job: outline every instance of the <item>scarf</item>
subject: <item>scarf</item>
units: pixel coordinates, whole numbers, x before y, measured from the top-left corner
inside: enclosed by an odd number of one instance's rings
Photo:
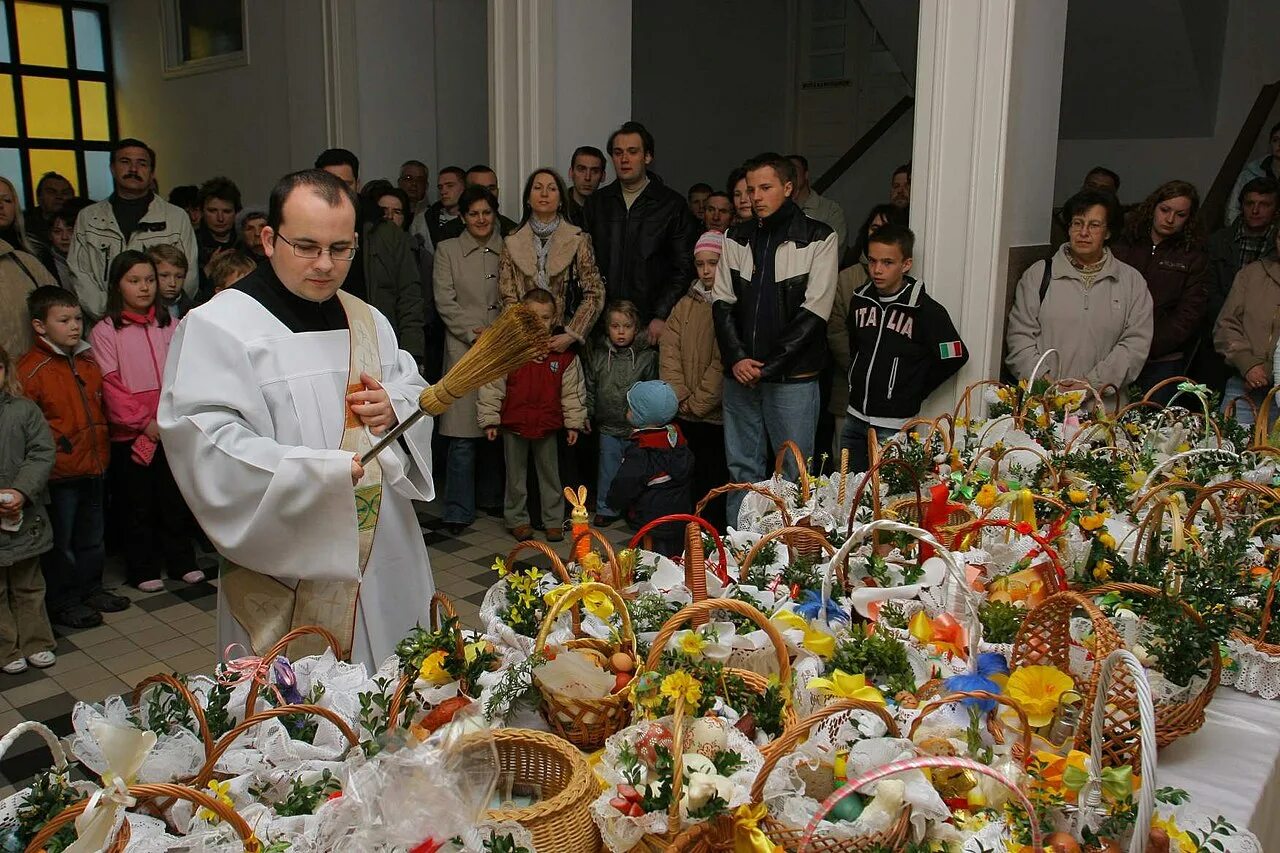
[[[700,280],[694,280],[687,293],[696,301],[704,303],[708,303],[712,301],[712,289],[706,289],[702,287]]]
[[[1085,291],[1089,290],[1098,274],[1106,264],[1110,257],[1110,250],[1105,247],[1101,259],[1091,264],[1085,264],[1077,260],[1067,244],[1064,248],[1065,256],[1074,268],[1082,274]]]
[[[550,291],[547,269],[547,262],[551,237],[562,222],[558,215],[548,222],[543,223],[535,217],[530,217],[529,223],[532,231],[536,238],[535,243],[535,248],[537,256],[537,267],[535,277],[535,283],[538,288]]]

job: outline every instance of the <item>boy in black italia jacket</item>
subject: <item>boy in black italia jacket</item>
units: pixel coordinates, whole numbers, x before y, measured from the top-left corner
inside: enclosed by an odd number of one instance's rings
[[[850,471],[865,471],[868,467],[867,430],[873,427],[879,432],[896,431],[918,413],[924,400],[966,363],[969,355],[945,308],[926,294],[923,284],[907,275],[912,265],[914,234],[906,227],[888,223],[873,233],[867,246],[869,281],[854,293],[848,309],[848,330],[852,360],[849,372],[850,402],[840,445],[850,452]]]

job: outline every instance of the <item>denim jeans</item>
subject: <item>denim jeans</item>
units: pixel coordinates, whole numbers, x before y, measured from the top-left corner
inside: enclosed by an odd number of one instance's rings
[[[761,383],[753,387],[743,386],[731,376],[726,376],[723,391],[723,408],[726,458],[731,481],[753,483],[765,480],[771,471],[766,456],[770,446],[776,451],[787,440],[795,441],[805,459],[812,456],[820,404],[820,388],[817,380],[793,383]],[[742,493],[729,494],[726,508],[729,525],[736,527]],[[793,477],[797,475],[788,462],[787,475]]]
[[[599,454],[596,510],[597,514],[609,517],[616,517],[621,513],[607,505],[607,497],[614,478],[621,464],[628,440],[624,437],[613,436],[602,433],[599,436]]]
[[[469,438],[451,437],[448,442],[442,522],[454,524],[470,524],[475,520],[477,503],[487,508],[496,507],[502,504],[501,474],[496,442],[492,444],[483,438]],[[482,463],[477,466],[478,457]]]
[[[104,477],[98,476],[49,483],[49,513],[54,542],[54,548],[45,554],[42,561],[46,587],[46,599],[50,614],[58,614],[101,590],[105,558],[104,537]]]
[[[1227,380],[1224,393],[1222,406],[1224,414],[1230,407],[1233,400],[1242,397],[1247,397],[1252,401],[1253,406],[1248,405],[1243,399],[1236,404],[1234,417],[1239,424],[1250,430],[1254,427],[1255,419],[1254,407],[1261,407],[1269,388],[1263,388],[1252,391],[1248,390],[1243,378],[1234,372]],[[1273,406],[1271,418],[1273,425],[1275,421],[1275,411]]]

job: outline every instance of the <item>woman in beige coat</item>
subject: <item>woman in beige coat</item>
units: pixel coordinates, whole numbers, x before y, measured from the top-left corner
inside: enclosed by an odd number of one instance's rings
[[[17,194],[12,183],[6,178],[0,177],[0,346],[10,353],[15,362],[30,349],[33,343],[33,334],[26,303],[27,295],[41,285],[57,285],[57,281],[29,250],[23,226]]]
[[[549,291],[556,301],[556,318],[563,331],[553,334],[551,345],[556,352],[563,352],[576,343],[585,343],[603,307],[604,285],[595,261],[590,236],[564,218],[567,195],[564,182],[554,170],[541,168],[531,174],[524,188],[524,218],[519,229],[506,238],[500,263],[499,286],[503,305],[515,305],[531,290],[537,288]]]
[[[446,331],[444,369],[448,370],[464,355],[482,331],[496,319],[502,308],[497,287],[500,258],[504,257],[503,240],[496,228],[498,203],[486,187],[471,186],[459,198],[459,212],[466,228],[461,236],[440,242],[435,256],[433,288],[436,306]],[[502,506],[502,481],[500,459],[485,460],[481,466],[477,497],[477,456],[493,455],[477,423],[477,392],[471,392],[454,403],[439,419],[439,433],[449,438],[445,479],[443,522],[455,534],[475,520],[477,502],[486,509]]]

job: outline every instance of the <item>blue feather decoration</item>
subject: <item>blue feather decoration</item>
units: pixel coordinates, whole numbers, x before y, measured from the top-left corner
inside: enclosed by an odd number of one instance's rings
[[[823,610],[820,593],[812,590],[806,590],[801,600],[794,608],[795,612],[807,620],[818,620]],[[841,624],[850,621],[848,616],[834,601],[827,601],[825,622]]]

